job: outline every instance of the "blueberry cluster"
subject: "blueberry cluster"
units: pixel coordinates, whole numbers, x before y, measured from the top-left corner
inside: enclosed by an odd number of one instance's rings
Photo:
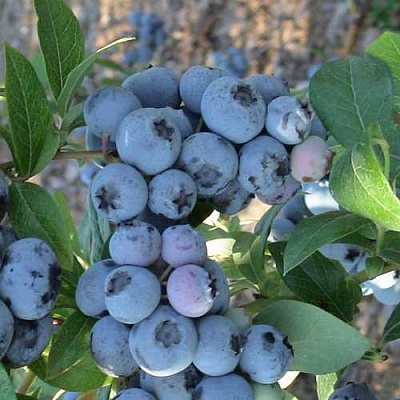
[[[212,64],[217,67],[227,71],[231,74],[240,78],[245,76],[249,67],[249,64],[243,50],[234,46],[230,46],[225,49],[212,52],[211,55]]]
[[[156,49],[164,44],[165,38],[164,22],[157,14],[149,12],[142,11],[138,9],[132,9],[128,16],[128,22],[132,25],[133,29],[132,33],[136,38],[135,47],[129,49],[124,53],[123,62],[126,66],[131,66],[136,63],[139,63],[145,65],[150,62]]]
[[[49,343],[52,332],[52,321],[51,312],[60,290],[61,269],[51,248],[42,240],[35,238],[18,239],[12,229],[7,226],[0,225],[0,359],[7,367],[16,368],[28,365],[38,358]],[[0,223],[3,219],[8,209],[8,186],[5,177],[0,172]]]

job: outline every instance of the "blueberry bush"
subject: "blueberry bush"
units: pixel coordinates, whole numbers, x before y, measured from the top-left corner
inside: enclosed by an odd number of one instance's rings
[[[75,16],[62,0],[35,0],[38,36],[47,74],[41,80],[29,59],[5,42],[4,46],[6,75],[0,94],[6,103],[8,126],[0,126],[0,132],[12,153],[12,162],[0,163],[0,400],[33,399],[134,399],[241,400],[296,399],[281,381],[292,370],[316,375],[318,399],[377,399],[365,382],[353,383],[340,387],[340,377],[348,366],[360,360],[384,362],[383,346],[400,338],[400,206],[397,181],[400,170],[400,132],[398,124],[400,105],[400,34],[385,33],[368,47],[364,55],[329,62],[314,73],[306,89],[290,91],[286,83],[273,76],[238,77],[226,70],[193,65],[181,76],[162,66],[151,67],[126,77],[121,86],[102,87],[83,100],[76,94],[92,66],[108,49],[134,39],[122,38],[86,56],[83,34]],[[51,193],[29,180],[55,159],[91,160],[94,169],[88,183],[87,209],[79,228],[75,226],[63,194]],[[362,296],[372,293],[385,304],[396,305],[377,343],[362,334],[353,324]],[[244,231],[236,214],[247,207],[254,197],[271,206],[251,232]],[[84,130],[87,148],[79,149],[69,142],[76,127]],[[238,305],[237,296],[249,292],[251,300]],[[221,213],[218,220],[206,218],[215,210]]]

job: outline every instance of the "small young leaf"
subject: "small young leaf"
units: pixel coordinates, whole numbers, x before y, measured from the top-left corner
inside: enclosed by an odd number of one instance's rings
[[[9,376],[5,368],[1,362],[0,364],[0,400],[17,400],[17,397],[11,381]]]
[[[28,177],[32,175],[43,152],[47,144],[47,140],[51,134],[50,124],[51,120],[50,107],[43,88],[32,66],[26,58],[16,50],[6,44],[5,46],[6,68],[6,81],[7,107],[12,134],[10,140],[7,140],[11,150],[17,171],[22,177]]]
[[[256,324],[271,324],[287,335],[294,350],[294,359],[289,369],[318,375],[334,372],[360,359],[371,346],[368,340],[355,329],[346,323],[323,310],[313,305],[293,300],[281,300],[269,304],[255,319]]]
[[[392,32],[386,32],[378,38],[378,39],[371,43],[367,49],[367,53],[384,61],[389,67],[392,73],[394,87],[393,92],[394,103],[398,111],[400,111],[400,34]]]
[[[13,227],[19,238],[30,237],[36,237],[42,239],[52,248],[56,255],[58,261],[64,269],[71,269],[72,263],[72,258],[71,243],[69,239],[63,218],[60,215],[59,207],[51,195],[43,188],[32,183],[13,183],[9,188],[10,203],[9,208],[9,216]]]
[[[284,261],[284,272],[285,274],[294,268],[321,247],[338,239],[356,231],[361,227],[370,223],[368,219],[359,216],[345,211],[331,211],[303,219],[296,227],[292,233],[285,248]]]
[[[64,0],[34,0],[35,8],[38,19],[37,26],[41,49],[45,60],[47,73],[50,85],[55,98],[58,98],[69,74],[82,60],[84,55],[84,38],[77,19],[69,7],[65,4]]]
[[[328,400],[330,395],[334,392],[335,388],[335,385],[338,379],[338,377],[336,373],[332,373],[328,374],[318,375],[316,378],[317,387],[318,399],[321,400]]]
[[[385,70],[384,66],[376,63],[369,59],[354,56],[343,60],[330,62],[324,65],[311,79],[309,89],[311,102],[313,106],[324,125],[337,140],[346,147],[350,148],[357,143],[365,139],[368,126],[373,123],[379,123],[386,126],[391,119],[391,94],[392,86],[390,76]]]
[[[389,261],[400,265],[400,232],[392,231],[385,232],[383,248],[378,255]]]
[[[396,306],[396,307],[389,318],[389,319],[386,324],[384,329],[383,334],[381,341],[382,344],[385,344],[394,340],[396,340],[400,338],[400,304]]]
[[[376,223],[390,230],[400,231],[400,202],[392,190],[381,169],[378,159],[370,146],[364,143],[359,143],[354,146],[352,150],[348,150],[338,159],[334,161],[330,176],[330,185],[333,196],[342,207],[350,211],[370,219]]]
[[[100,55],[114,46],[135,39],[130,37],[119,39],[111,43],[100,49],[94,53],[88,56],[78,65],[70,72],[65,83],[58,99],[58,111],[63,118],[67,112],[69,106],[74,96],[76,91],[82,82],[85,76],[93,64]]]
[[[107,378],[97,367],[90,353],[90,331],[96,320],[85,316],[79,312],[75,312],[64,322],[60,331],[55,337],[49,353],[46,376],[46,382],[54,386],[73,391],[83,391],[97,388],[103,385]]]
[[[270,231],[272,222],[284,205],[284,204],[274,205],[269,208],[258,222],[255,227],[254,232],[260,236],[261,244],[265,247]]]

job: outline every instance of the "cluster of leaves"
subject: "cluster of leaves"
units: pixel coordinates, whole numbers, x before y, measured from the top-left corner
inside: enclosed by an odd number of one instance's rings
[[[221,220],[218,226],[200,224],[197,229],[208,238],[213,255],[221,261],[230,279],[232,295],[251,288],[257,300],[245,307],[256,323],[268,323],[287,333],[296,353],[291,369],[317,375],[319,399],[327,400],[343,368],[360,359],[381,360],[380,347],[400,337],[400,306],[396,308],[386,325],[379,343],[374,345],[350,325],[362,296],[359,283],[386,271],[400,269],[400,203],[395,194],[400,166],[400,133],[392,114],[400,111],[400,35],[387,33],[371,44],[365,55],[328,63],[315,74],[310,83],[309,94],[312,105],[332,135],[331,144],[336,154],[330,178],[331,189],[342,210],[308,218],[299,223],[288,242],[268,243],[269,227],[282,206],[273,206],[258,223],[254,233],[241,231],[239,219]],[[38,18],[38,33],[42,55],[46,66],[45,79],[40,79],[32,65],[20,52],[5,44],[6,76],[5,88],[0,94],[6,98],[9,126],[0,128],[0,132],[7,142],[13,155],[13,166],[8,172],[11,178],[9,219],[19,237],[40,237],[52,247],[63,270],[62,291],[53,315],[63,323],[42,357],[28,368],[41,380],[56,388],[75,391],[97,390],[97,398],[108,398],[110,379],[97,368],[89,353],[89,332],[95,320],[84,316],[77,310],[74,295],[77,282],[85,267],[107,256],[107,242],[112,232],[109,224],[97,216],[90,204],[79,229],[75,227],[65,199],[61,193],[50,193],[41,187],[24,181],[42,170],[58,153],[68,153],[68,135],[74,127],[82,125],[82,103],[75,103],[75,95],[94,62],[109,48],[130,38],[118,40],[88,56],[84,56],[84,39],[76,18],[62,0],[35,0],[35,7]],[[319,247],[332,242],[354,243],[362,247],[371,255],[366,270],[351,277],[339,264],[324,257],[318,252]],[[17,395],[14,389],[15,371],[10,371],[0,364],[0,400],[39,399],[45,383],[28,396]],[[204,220],[204,212],[201,208],[195,216],[195,224]]]

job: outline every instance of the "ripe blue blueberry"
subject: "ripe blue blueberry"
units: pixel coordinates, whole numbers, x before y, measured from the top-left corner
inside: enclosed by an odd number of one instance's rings
[[[335,211],[339,210],[339,205],[333,197],[330,192],[329,185],[329,180],[325,179],[321,180],[302,184],[303,191],[305,192],[304,198],[305,204],[308,210],[314,215],[330,211]]]
[[[288,174],[283,180],[283,184],[274,192],[266,193],[256,192],[258,199],[264,203],[270,205],[281,204],[287,201],[291,198],[301,189],[301,184],[291,175],[293,174]]]
[[[4,249],[11,245],[13,243],[18,240],[18,238],[15,232],[12,228],[11,226],[0,225],[0,237],[1,235],[3,239]]]
[[[153,177],[149,184],[149,193],[148,206],[154,214],[159,214],[170,219],[177,220],[181,219],[189,215],[193,210],[196,204],[197,196],[197,192],[196,185],[192,178],[186,173],[182,171],[174,169],[169,169]]]
[[[193,321],[189,318],[180,315],[169,306],[165,305],[161,305],[147,318],[132,327],[129,340],[129,344],[133,357],[140,367],[146,372],[154,376],[169,376],[180,372],[187,368],[192,362],[198,343],[197,332]]]
[[[160,302],[161,294],[161,289],[159,281],[155,275],[147,269],[135,266],[125,265],[115,269],[106,277],[105,284],[105,304],[110,315],[116,320],[125,324],[135,324],[148,317],[156,308]]]
[[[183,265],[190,264],[202,265],[207,257],[207,252],[206,241],[204,237],[188,224],[183,225],[175,225],[168,228],[162,233],[162,242],[161,257],[170,265],[175,268]]]
[[[147,203],[148,197],[148,189],[147,184],[141,173],[134,168],[128,165],[120,163],[114,163],[106,166],[95,175],[90,186],[90,192],[91,200],[95,209],[98,214],[112,222],[121,222],[129,220],[133,218],[143,211]]]
[[[328,136],[328,132],[321,120],[317,115],[314,115],[311,120],[310,135],[312,135],[321,137],[324,141],[327,140]]]
[[[252,193],[256,193],[266,197],[273,196],[283,188],[287,179],[290,175],[289,159],[289,155],[283,144],[271,137],[262,135],[247,143],[240,149],[239,156],[239,172],[238,179],[243,188]]]
[[[17,368],[28,365],[35,361],[42,353],[47,346],[50,340],[52,331],[52,319],[50,315],[49,315],[37,320],[24,320],[16,318],[14,326],[15,330],[12,341],[3,359],[4,364],[12,368]]]
[[[106,260],[102,260],[91,265],[80,277],[78,281],[75,293],[75,298],[77,306],[82,313],[88,316],[99,318],[108,314],[108,313],[105,303],[105,296],[104,287],[106,278],[109,273],[114,270],[117,266],[113,260],[108,259]]]
[[[126,78],[122,84],[122,87],[132,92],[139,100],[143,107],[151,107],[158,108],[167,107],[178,108],[181,101],[179,93],[179,78],[177,74],[168,68],[162,67],[151,67],[143,71],[138,72]]]
[[[244,80],[252,85],[253,85],[260,94],[264,100],[267,106],[274,98],[282,96],[289,96],[289,91],[288,84],[282,80],[278,78],[273,75],[258,74],[256,75],[252,75]]]
[[[264,101],[261,96],[252,85],[243,80],[230,76],[226,76],[217,79],[208,85],[203,95],[201,102],[201,113],[208,128],[234,143],[241,144],[247,142],[255,137],[260,133],[264,126],[266,113],[266,106]]]
[[[13,243],[5,250],[3,265],[0,271],[0,297],[8,306],[14,315],[19,318],[29,320],[36,320],[41,318],[48,314],[54,305],[60,290],[61,269],[51,248],[42,240],[35,238],[24,238]]]
[[[184,72],[181,77],[179,85],[180,95],[186,107],[191,111],[198,114],[201,114],[201,100],[205,90],[209,84],[220,77],[228,75],[227,72],[219,68],[212,68],[201,65],[194,65]]]
[[[193,393],[192,400],[254,400],[254,394],[251,386],[247,381],[247,380],[236,374],[232,373],[227,375],[215,377],[206,377],[198,384]]]
[[[14,333],[14,318],[12,314],[6,305],[0,300],[0,362],[3,357],[7,351],[11,343]]]
[[[269,134],[284,144],[297,144],[301,142],[309,135],[310,127],[310,114],[296,98],[288,96],[281,96],[272,100],[268,105],[265,126]]]
[[[99,368],[107,374],[115,377],[124,376],[129,376],[139,369],[131,354],[129,348],[129,342],[130,326],[120,323],[110,316],[105,316],[96,322],[91,329],[90,338],[90,349],[93,357]]]
[[[216,289],[209,273],[201,267],[194,264],[187,264],[175,269],[168,278],[167,285],[167,294],[169,302],[174,309],[179,313],[187,317],[198,317],[207,313],[212,307],[214,298],[216,295]]]
[[[264,384],[269,384],[277,382],[286,373],[293,358],[293,349],[288,340],[287,336],[283,334],[275,328],[269,325],[254,325],[246,331],[246,340],[239,363],[241,371],[247,374],[252,381]]]
[[[100,137],[105,133],[111,136],[111,140],[115,141],[118,126],[124,117],[134,110],[142,107],[140,101],[129,91],[121,88],[109,86],[98,90],[91,94],[86,100],[84,106],[84,118],[86,124],[92,133]]]
[[[237,326],[228,317],[217,315],[208,315],[200,318],[196,323],[199,339],[198,346],[193,363],[201,372],[209,376],[221,376],[233,372],[238,364],[244,343],[244,336],[241,335]]]
[[[346,270],[348,272],[352,274],[358,272],[365,267],[364,263],[365,251],[359,246],[351,244],[341,243],[330,243],[321,247],[319,250],[325,257],[339,261]]]
[[[366,383],[356,383],[350,382],[345,386],[337,390],[330,395],[328,400],[377,400],[377,398]]]
[[[129,114],[120,124],[116,142],[119,156],[126,163],[134,166],[145,174],[154,175],[159,173],[171,167],[178,158],[182,143],[181,134],[178,127],[163,109],[149,108],[143,108]]]
[[[201,381],[202,375],[193,365],[189,365],[190,366],[178,373],[170,376],[161,377],[153,376],[143,371],[140,372],[140,386],[145,390],[157,397],[158,400],[191,400],[193,391],[197,384]]]
[[[271,225],[270,238],[273,241],[287,241],[295,228],[295,224],[290,220],[284,217],[275,217]]]
[[[114,398],[110,400],[157,400],[154,396],[140,388],[131,388],[120,391]]]
[[[154,214],[147,205],[144,210],[136,217],[136,220],[148,223],[156,228],[158,232],[163,233],[166,229],[179,223],[184,223],[185,219],[181,221],[172,220],[160,215]]]
[[[176,125],[181,134],[181,137],[182,141],[187,137],[194,133],[194,130],[190,121],[188,117],[187,117],[182,109],[177,110],[170,107],[166,107],[162,109],[166,114],[166,115],[172,119],[172,120]]]
[[[291,198],[281,209],[280,213],[283,217],[288,219],[295,224],[299,223],[303,219],[307,217],[311,216],[311,214],[305,203],[305,194],[299,193]]]
[[[159,258],[161,253],[161,235],[155,227],[147,223],[135,220],[128,225],[119,225],[112,235],[109,244],[109,249],[111,257],[117,264],[127,264],[145,267],[149,266]]]
[[[236,177],[238,169],[238,157],[235,149],[230,142],[216,134],[209,132],[199,132],[190,136],[183,141],[180,155],[177,163],[178,167],[190,175],[196,183],[198,196],[204,198],[211,197],[223,191],[230,181]]]
[[[97,165],[91,162],[85,162],[80,168],[80,172],[79,170],[81,182],[86,185],[89,186],[92,180],[95,175],[101,168]]]

